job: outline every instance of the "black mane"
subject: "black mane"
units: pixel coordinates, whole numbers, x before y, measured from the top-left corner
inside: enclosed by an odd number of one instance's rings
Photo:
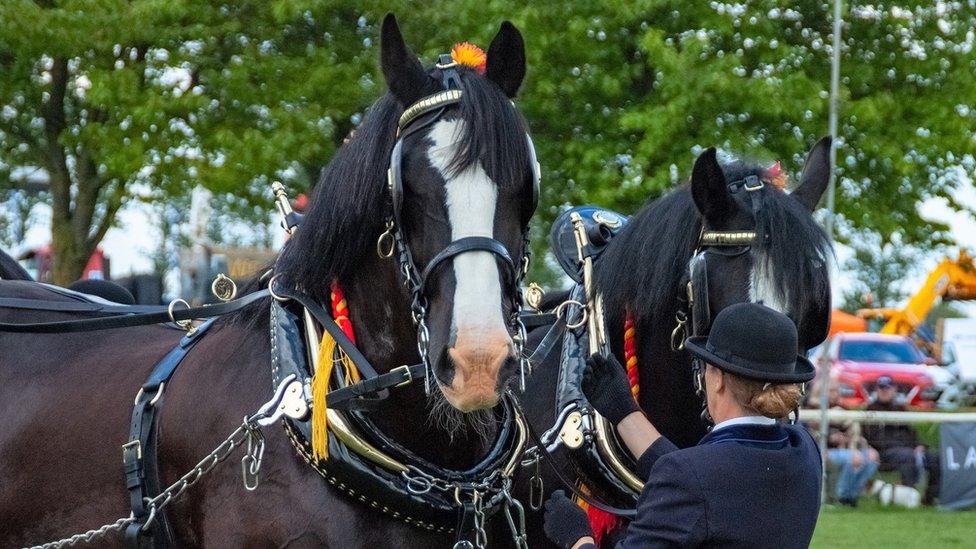
[[[650,322],[654,325],[673,324],[679,296],[683,295],[686,267],[695,249],[702,226],[699,213],[692,198],[688,182],[640,208],[623,231],[613,240],[598,264],[596,283],[610,310],[629,310],[638,322]],[[777,281],[780,297],[798,321],[809,308],[811,299],[821,300],[829,290],[827,263],[832,254],[829,239],[805,206],[768,183],[762,191],[764,204],[756,223],[757,234],[769,234],[769,239],[757,241],[754,249],[767,259]],[[767,178],[766,170],[749,162],[736,161],[721,166],[728,182],[752,175]]]
[[[312,194],[311,204],[301,228],[284,249],[275,268],[289,283],[304,289],[320,300],[326,300],[329,280],[345,280],[362,262],[363,254],[375,252],[375,241],[383,229],[390,207],[386,190],[386,173],[395,140],[397,122],[404,109],[391,94],[386,94],[370,108],[361,125],[324,170]],[[528,168],[528,150],[524,140],[512,136],[525,134],[526,126],[521,116],[497,85],[471,70],[460,71],[463,95],[457,109],[457,116],[465,120],[464,131],[450,169],[461,171],[480,161],[490,177],[498,184],[520,181]]]

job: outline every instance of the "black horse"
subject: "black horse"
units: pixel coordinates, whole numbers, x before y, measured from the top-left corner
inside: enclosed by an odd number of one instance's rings
[[[751,176],[768,181],[772,178],[766,168],[740,160],[720,165],[714,149],[705,150],[695,162],[690,182],[643,206],[611,242],[594,267],[596,288],[603,296],[610,349],[624,364],[624,322],[629,311],[635,325],[641,406],[661,433],[683,448],[694,445],[707,431],[700,417],[703,402],[695,395],[691,357],[686,351],[672,348],[672,334],[677,324],[676,316],[687,308],[688,263],[699,246],[702,231],[756,231],[757,239],[743,247],[718,249],[707,258],[708,302],[712,316],[732,303],[760,301],[787,314],[798,325],[800,353],[820,343],[827,334],[830,306],[828,261],[832,254],[828,239],[811,214],[828,183],[830,138],[824,138],[810,150],[798,185],[791,194],[767,182],[759,193],[758,209],[745,192],[731,193],[728,185]],[[539,432],[553,424],[553,397],[559,352],[552,352],[543,365],[536,365],[525,400],[528,417]],[[529,349],[538,344],[546,329],[536,329],[529,335]],[[540,513],[531,515],[532,533],[539,536]],[[549,475],[545,483],[547,490],[559,487],[556,479]],[[565,295],[546,298],[548,306],[555,306]]]
[[[129,507],[120,466],[120,447],[126,440],[133,398],[154,364],[177,343],[182,333],[166,326],[152,326],[72,335],[0,334],[0,547],[31,544],[58,539],[128,515]],[[390,91],[373,105],[360,127],[324,171],[305,220],[278,260],[274,274],[327,303],[330,282],[338,281],[345,293],[360,350],[380,373],[419,360],[410,299],[393,260],[378,257],[376,244],[390,209],[386,172],[404,108],[442,89],[442,68],[424,69],[405,44],[393,16],[386,17],[381,34],[381,66]],[[498,239],[515,259],[523,256],[523,233],[533,208],[533,172],[525,124],[511,102],[526,72],[521,33],[506,21],[489,47],[485,72],[455,66],[462,97],[417,131],[402,136],[401,172],[403,184],[399,227],[420,270],[444,247],[461,237],[478,236]],[[420,382],[393,391],[385,406],[370,416],[388,436],[408,450],[443,467],[460,469],[477,462],[490,446],[498,426],[491,412],[518,364],[507,321],[518,292],[492,253],[473,251],[454,257],[426,279],[431,366],[439,388],[428,399]],[[420,530],[367,507],[325,482],[293,449],[282,428],[267,427],[262,486],[252,493],[242,489],[239,468],[229,464],[217,468],[166,509],[179,546],[243,547],[304,546],[313,547],[446,546],[454,537]],[[186,472],[271,395],[268,300],[232,318],[220,320],[199,340],[167,386],[161,421],[159,460],[164,487]],[[0,296],[62,300],[45,287],[28,282],[0,281]],[[3,322],[31,322],[68,318],[64,313],[0,310]],[[99,545],[119,543],[112,536]]]
[[[33,280],[29,274],[15,259],[8,254],[0,250],[0,280]]]

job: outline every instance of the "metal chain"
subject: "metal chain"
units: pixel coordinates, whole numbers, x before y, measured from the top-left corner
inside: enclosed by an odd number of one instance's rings
[[[503,509],[516,546],[520,549],[528,549],[525,514],[523,506],[519,500],[513,497],[510,492],[511,486],[511,478],[505,480],[503,485],[502,494],[505,499]],[[518,524],[514,520],[511,510],[512,506],[517,510]]]
[[[429,396],[433,388],[433,374],[429,359],[429,330],[426,324],[427,308],[426,300],[423,294],[423,286],[419,275],[416,271],[408,248],[401,232],[392,218],[387,221],[387,232],[392,234],[394,248],[401,273],[404,278],[404,285],[411,294],[411,317],[417,329],[417,347],[418,353],[425,370],[425,394]]]
[[[487,546],[487,534],[485,528],[486,518],[484,510],[484,504],[482,496],[477,490],[473,491],[474,501],[474,516],[475,546],[479,549],[485,549]]]
[[[89,543],[106,535],[110,532],[117,530],[121,532],[130,524],[134,521],[134,515],[130,513],[129,517],[123,517],[112,523],[107,524],[95,529],[60,540],[30,547],[30,549],[53,549],[71,546],[80,543]]]

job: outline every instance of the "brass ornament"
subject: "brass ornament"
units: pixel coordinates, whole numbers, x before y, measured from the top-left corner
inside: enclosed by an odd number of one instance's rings
[[[528,305],[534,309],[539,310],[544,296],[544,292],[540,286],[534,282],[530,283],[524,294],[525,300]]]
[[[593,220],[611,229],[615,229],[620,227],[622,223],[621,218],[615,214],[600,210],[598,210],[592,214]]]
[[[214,296],[223,302],[227,302],[235,298],[237,294],[237,288],[235,283],[233,280],[222,273],[219,273],[212,283],[211,286],[211,290]]]

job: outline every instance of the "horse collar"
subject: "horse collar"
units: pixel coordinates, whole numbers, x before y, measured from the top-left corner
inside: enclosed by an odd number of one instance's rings
[[[489,515],[509,502],[512,478],[527,442],[527,424],[518,407],[513,405],[509,393],[503,399],[504,419],[500,435],[485,458],[468,471],[447,470],[420,458],[385,435],[363,414],[335,409],[331,406],[333,390],[329,398],[329,444],[331,448],[327,459],[315,459],[311,453],[311,421],[286,418],[284,424],[289,439],[299,455],[331,485],[351,498],[413,526],[440,533],[457,532],[458,515],[468,507],[467,502],[478,501],[478,511]],[[306,394],[310,393],[310,372],[299,316],[277,301],[271,304],[270,328],[273,384],[293,374],[303,381]]]

